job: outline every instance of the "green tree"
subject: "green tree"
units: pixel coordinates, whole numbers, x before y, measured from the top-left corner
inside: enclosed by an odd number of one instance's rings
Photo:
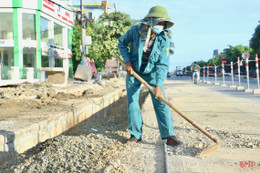
[[[209,59],[208,63],[210,66],[219,65],[221,64],[221,58],[218,54],[217,56],[210,59]]]
[[[208,63],[202,60],[198,61],[197,60],[197,64],[202,68],[205,64],[206,67]]]
[[[82,63],[82,55],[80,51],[81,39],[81,27],[80,25],[76,25],[73,31],[72,44],[72,57],[73,67],[73,71],[75,71],[78,65],[78,64]]]
[[[86,30],[86,35],[92,36],[92,43],[90,47],[89,46],[89,51],[87,57],[95,60],[96,67],[98,71],[101,71],[104,67],[107,59],[111,59],[114,54],[119,54],[117,46],[118,42],[118,38],[126,32],[130,27],[132,25],[136,23],[136,21],[130,19],[129,15],[119,12],[115,12],[109,14],[109,15],[105,13],[101,15],[97,23],[88,23],[88,26]],[[72,54],[73,66],[74,72],[78,64],[82,63],[82,55],[80,51],[81,39],[81,25],[76,25],[73,32]]]
[[[260,25],[258,25],[255,30],[255,34],[254,32],[253,36],[250,41],[250,46],[253,50],[254,55],[255,54],[257,54],[255,53],[260,54]]]
[[[119,56],[119,51],[117,46],[118,42],[118,38],[126,32],[132,25],[136,23],[136,21],[135,20],[131,20],[129,15],[119,12],[114,12],[109,14],[103,13],[105,14],[101,15],[97,23],[93,23],[92,26],[87,28],[87,35],[93,36],[92,37],[92,43],[89,49],[89,53],[88,55],[89,57],[94,59],[98,71],[100,71],[104,68],[106,61],[112,58],[114,54],[118,54]]]
[[[173,55],[174,53],[174,42],[172,40],[172,35],[171,30],[168,30],[168,34],[167,35],[170,39],[170,47],[169,51],[170,55]]]
[[[224,49],[224,54],[227,56],[225,57],[227,60],[227,62],[229,65],[231,61],[235,62],[237,61],[237,57],[240,57],[241,58],[243,52],[247,52],[251,53],[252,51],[252,49],[246,46],[239,45],[234,47],[230,45],[229,44],[229,48]],[[251,57],[252,59],[252,56]]]
[[[183,68],[185,69],[185,73],[186,71],[190,71],[191,69],[190,70],[191,66],[187,66]]]

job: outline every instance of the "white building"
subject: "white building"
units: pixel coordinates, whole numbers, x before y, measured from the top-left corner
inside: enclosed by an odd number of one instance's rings
[[[74,23],[74,14],[72,10],[58,0],[0,0],[0,69],[1,74],[0,85],[10,82],[20,82],[28,79],[28,71],[33,72],[33,78],[37,80],[39,77],[39,67],[63,67],[72,78],[72,62],[71,58],[72,38]]]

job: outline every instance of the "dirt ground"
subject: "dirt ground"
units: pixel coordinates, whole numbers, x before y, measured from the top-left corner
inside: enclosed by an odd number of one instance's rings
[[[105,86],[97,84],[93,84],[93,82],[69,81],[68,85],[64,87],[55,86],[44,82],[42,83],[24,83],[17,85],[10,86],[0,87],[0,121],[6,121],[15,120],[19,119],[22,120],[30,118],[29,114],[34,114],[37,118],[41,118],[40,114],[50,111],[57,111],[61,110],[68,109],[75,106],[72,100],[86,99],[90,99],[93,97],[97,97],[106,93],[110,92],[113,88],[117,88],[124,83],[122,81],[115,78],[114,79],[106,80],[102,81],[107,84]]]

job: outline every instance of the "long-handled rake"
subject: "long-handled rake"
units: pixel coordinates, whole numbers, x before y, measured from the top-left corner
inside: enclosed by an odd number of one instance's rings
[[[164,102],[176,112],[182,117],[186,120],[192,125],[199,130],[209,138],[215,142],[216,143],[211,145],[200,153],[199,156],[204,156],[209,154],[217,150],[221,145],[221,141],[206,130],[198,124],[195,122],[188,116],[174,106],[167,100],[162,96],[158,96],[160,97],[158,98]],[[155,92],[153,88],[144,80],[135,72],[133,70],[133,74],[132,75],[136,78],[143,84],[154,94],[155,94]],[[125,66],[125,64],[115,53],[115,56],[114,56],[121,64]]]

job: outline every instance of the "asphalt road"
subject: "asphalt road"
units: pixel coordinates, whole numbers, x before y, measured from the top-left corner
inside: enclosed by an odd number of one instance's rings
[[[231,76],[228,75],[224,77],[224,79],[225,83],[229,86],[233,85],[235,86],[239,86],[239,78],[236,74],[233,78],[233,82],[232,84],[232,80]],[[258,89],[258,85],[257,78],[249,78],[249,89]],[[246,76],[241,76],[240,79],[240,86],[242,86],[246,89],[248,89],[248,85]],[[205,77],[205,81],[215,82],[215,77],[211,76],[209,78]],[[217,77],[216,81],[221,84],[223,84],[223,77]],[[203,77],[201,77],[201,80],[203,80]]]

